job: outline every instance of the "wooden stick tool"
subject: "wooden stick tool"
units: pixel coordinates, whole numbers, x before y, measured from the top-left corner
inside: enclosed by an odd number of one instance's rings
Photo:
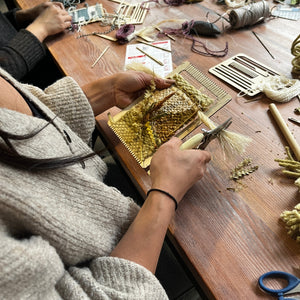
[[[275,120],[281,131],[285,137],[295,156],[298,161],[300,161],[300,149],[299,145],[293,136],[288,127],[274,103],[269,104],[269,108]]]

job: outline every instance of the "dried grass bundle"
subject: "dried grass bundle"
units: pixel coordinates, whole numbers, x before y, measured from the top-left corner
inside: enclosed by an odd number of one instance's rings
[[[241,134],[226,130],[222,130],[218,136],[218,140],[220,143],[225,156],[230,158],[231,157],[236,154],[240,154],[244,153],[246,148],[250,143],[252,140],[251,138]],[[198,112],[198,116],[200,119],[208,128],[213,129],[217,127],[217,125],[206,116],[203,112],[199,111]]]

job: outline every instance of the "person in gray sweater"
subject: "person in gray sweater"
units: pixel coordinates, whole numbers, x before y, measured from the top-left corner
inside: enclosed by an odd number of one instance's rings
[[[5,13],[0,13],[0,66],[18,80],[22,80],[22,82],[31,83],[42,85],[44,79],[44,87],[49,83],[56,79],[60,74],[43,43],[46,38],[59,33],[71,26],[72,18],[64,8],[63,4],[59,2],[45,2],[32,8],[24,10],[16,9],[11,10]]]
[[[123,108],[129,105],[153,80],[152,76],[142,72],[128,71],[101,78],[80,88],[72,78],[64,77],[44,90],[31,85],[20,83],[0,67],[0,190],[0,299],[65,299],[69,300],[86,299],[168,299],[167,295],[154,273],[168,226],[175,213],[175,208],[191,186],[203,177],[210,158],[209,152],[198,150],[180,150],[181,140],[174,138],[161,146],[153,156],[150,169],[152,189],[141,208],[132,199],[121,194],[118,190],[103,183],[107,168],[104,162],[88,146],[95,123],[94,116],[113,106]],[[157,88],[168,88],[173,81],[155,78]]]

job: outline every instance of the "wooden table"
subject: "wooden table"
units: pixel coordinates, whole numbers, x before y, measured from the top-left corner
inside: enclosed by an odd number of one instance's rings
[[[271,299],[258,288],[257,281],[260,275],[271,270],[282,270],[300,277],[300,245],[290,238],[279,217],[284,210],[291,210],[300,200],[300,194],[293,180],[283,176],[275,158],[285,158],[286,141],[269,112],[268,107],[271,101],[262,95],[259,101],[245,102],[250,97],[237,97],[237,90],[207,72],[209,68],[240,52],[254,58],[291,79],[291,44],[299,34],[300,22],[281,19],[271,19],[251,27],[234,30],[229,28],[221,35],[216,38],[200,38],[209,48],[217,50],[223,49],[226,41],[230,44],[227,56],[220,58],[203,56],[190,51],[191,41],[178,37],[172,44],[172,52],[174,67],[187,60],[193,64],[232,96],[232,100],[210,118],[218,124],[232,116],[233,122],[229,130],[249,136],[253,139],[244,156],[225,161],[218,142],[212,142],[207,148],[212,154],[212,160],[209,165],[207,175],[192,187],[180,204],[177,212],[169,227],[168,235],[200,287],[210,299]],[[98,77],[105,76],[123,70],[126,45],[119,45],[98,37],[92,36],[76,39],[77,33],[67,32],[47,41],[49,49],[57,63],[65,74],[73,77],[82,85]],[[205,20],[209,11],[209,20],[214,21],[217,17],[212,11],[222,14],[226,12],[226,7],[214,4],[215,1],[205,0],[200,3],[175,7],[151,4],[151,8],[146,17],[144,25],[157,23],[165,19]],[[148,175],[133,158],[107,125],[107,111],[97,117],[98,128],[109,148],[120,162],[143,197],[151,184]],[[230,171],[246,157],[250,157],[255,165],[259,167],[257,171],[242,179],[240,185],[229,179]],[[291,116],[296,117],[293,112],[294,108],[299,107],[299,100],[295,98],[291,102],[276,105],[285,120]],[[43,1],[38,0],[17,0],[20,7],[27,8]],[[300,142],[299,126],[288,122],[288,126],[298,142]],[[95,23],[83,28],[83,33],[105,30]],[[95,67],[91,68],[93,62],[108,44],[110,49]],[[111,13],[119,4],[103,0],[102,5]],[[274,60],[254,36],[252,30],[256,32],[274,57]],[[113,108],[110,113],[115,114],[120,110]],[[97,1],[87,1],[91,6]],[[240,188],[236,192],[230,188]],[[275,4],[269,2],[270,8]],[[225,26],[229,27],[228,23],[224,22]]]

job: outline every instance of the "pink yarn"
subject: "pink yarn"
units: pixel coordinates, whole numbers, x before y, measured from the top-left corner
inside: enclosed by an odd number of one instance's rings
[[[116,35],[116,37],[120,45],[121,44],[125,44],[129,42],[134,36],[135,26],[131,24],[127,24],[122,26],[117,30]]]

